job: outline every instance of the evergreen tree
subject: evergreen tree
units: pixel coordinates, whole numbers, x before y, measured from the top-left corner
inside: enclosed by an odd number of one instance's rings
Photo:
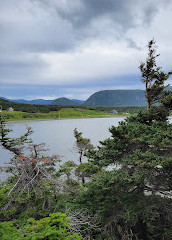
[[[90,164],[88,163],[83,163],[83,156],[90,150],[94,148],[94,147],[91,143],[90,139],[82,137],[82,132],[78,132],[78,131],[75,127],[74,132],[74,136],[76,139],[76,145],[79,155],[79,161],[80,165],[77,167],[75,172],[77,176],[81,178],[83,184],[84,182],[85,184],[85,177],[87,177],[91,175],[92,172],[92,175],[95,170],[94,167],[90,166]]]
[[[169,77],[172,73],[172,72],[167,73],[167,74],[162,71],[161,72],[161,67],[157,66],[156,59],[160,54],[156,54],[156,51],[154,46],[156,42],[155,42],[153,38],[152,40],[148,42],[148,56],[145,63],[143,62],[142,61],[139,67],[140,70],[142,75],[142,80],[144,84],[145,82],[145,89],[146,93],[145,95],[147,100],[148,108],[149,109],[150,109],[152,105],[160,101],[165,95],[165,91],[164,91],[167,86],[164,85],[164,83]]]
[[[171,228],[172,216],[172,196],[171,194],[172,188],[172,125],[166,120],[167,114],[165,104],[159,107],[150,108],[156,101],[160,101],[165,95],[164,88],[165,90],[164,82],[169,75],[161,72],[155,61],[156,57],[155,52],[152,47],[155,42],[153,40],[148,43],[149,52],[146,64],[141,65],[142,76],[146,86],[146,95],[149,108],[147,112],[141,112],[135,116],[128,117],[125,121],[120,122],[119,126],[110,128],[111,137],[101,142],[101,146],[96,149],[89,151],[89,160],[96,166],[104,168],[110,166],[117,167],[113,170],[104,172],[93,178],[91,182],[87,184],[87,190],[81,194],[78,200],[78,204],[86,208],[93,214],[97,213],[103,229],[106,233],[106,237],[117,240],[128,239],[137,240],[168,240],[172,239],[172,232]],[[169,98],[166,104],[169,104]]]

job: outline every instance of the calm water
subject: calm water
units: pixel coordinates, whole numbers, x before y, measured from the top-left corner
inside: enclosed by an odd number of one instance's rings
[[[104,118],[82,119],[75,119],[59,120],[37,121],[24,122],[14,123],[10,123],[6,126],[14,131],[9,134],[9,136],[14,137],[18,137],[22,135],[26,131],[26,127],[29,126],[35,131],[31,136],[33,143],[45,143],[49,150],[46,155],[50,155],[57,154],[62,156],[62,162],[71,160],[76,161],[78,160],[78,154],[76,150],[75,143],[75,139],[73,133],[74,128],[76,128],[83,133],[83,137],[90,138],[92,143],[96,146],[99,144],[99,141],[104,140],[110,136],[110,132],[108,130],[112,125],[117,126],[120,121],[125,119],[123,117],[119,117],[115,118]],[[13,155],[11,154],[0,146],[0,167],[6,162],[8,162]],[[172,116],[168,119],[172,124]]]
[[[99,141],[104,140],[110,136],[110,132],[108,130],[112,125],[117,126],[120,121],[125,119],[123,117],[119,117],[115,118],[104,118],[82,119],[75,119],[59,120],[37,121],[24,122],[14,123],[8,123],[7,127],[14,130],[8,136],[14,137],[18,137],[22,135],[26,131],[26,127],[29,126],[35,131],[31,136],[33,143],[46,143],[46,146],[50,149],[47,153],[48,155],[57,154],[63,156],[61,161],[66,161],[70,160],[77,161],[78,159],[78,154],[76,150],[75,143],[75,139],[73,133],[74,128],[76,128],[83,133],[83,137],[91,139],[92,144],[97,145],[99,144]],[[5,162],[8,162],[13,155],[11,154],[0,146],[0,163],[1,167]]]

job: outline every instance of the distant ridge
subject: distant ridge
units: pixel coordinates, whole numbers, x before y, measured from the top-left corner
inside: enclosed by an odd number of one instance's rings
[[[145,94],[143,90],[104,90],[95,93],[88,98],[84,103],[84,105],[89,106],[145,106],[146,104]]]
[[[75,102],[76,102],[80,105],[83,104],[84,101],[83,100],[73,99],[71,100]]]
[[[81,105],[75,101],[70,100],[66,98],[63,97],[61,98],[56,99],[51,102],[51,105],[59,105],[72,106],[76,106]]]
[[[19,99],[9,99],[2,97],[0,97],[2,99],[12,102],[20,103],[29,104],[44,105],[51,105],[51,103],[57,100],[58,99],[54,100],[50,100],[38,99],[31,100]],[[73,99],[71,100],[67,99],[69,100],[68,103],[69,104],[70,102],[70,105],[80,105],[84,102],[81,100]],[[66,99],[68,98],[58,98],[60,99],[59,101],[61,104],[58,105],[64,105],[63,103],[67,101],[64,100],[64,101],[61,99]],[[57,105],[57,104],[52,103],[54,104],[52,105]]]
[[[52,100],[48,100],[40,99],[31,100],[17,99],[15,100],[11,99],[7,99],[10,101],[20,103],[30,104],[45,105],[51,104]]]

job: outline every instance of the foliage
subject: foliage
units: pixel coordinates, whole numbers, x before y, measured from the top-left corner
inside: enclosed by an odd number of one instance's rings
[[[11,222],[0,222],[0,239],[2,240],[6,240],[13,239],[18,240],[22,239],[19,231],[15,228],[13,223]]]
[[[6,172],[11,174],[11,177],[7,179],[7,181],[3,183],[0,190],[2,194],[1,201],[1,219],[5,220],[18,218],[19,219],[27,216],[31,216],[35,217],[42,216],[47,213],[50,209],[54,209],[57,201],[58,192],[57,190],[62,187],[56,176],[56,171],[55,166],[58,161],[59,163],[59,157],[60,156],[56,155],[49,157],[41,154],[47,150],[44,148],[44,144],[31,144],[28,138],[33,131],[32,131],[30,127],[27,127],[27,132],[22,136],[18,138],[8,138],[7,135],[9,131],[5,126],[5,122],[1,120],[0,130],[1,128],[1,140],[2,146],[6,148],[7,150],[12,151],[15,155],[10,161],[7,166],[1,169]],[[25,149],[30,150],[30,154],[25,154]]]
[[[104,140],[97,149],[90,150],[88,154],[89,160],[93,164],[105,168],[112,165],[117,168],[108,172],[106,171],[93,178],[87,185],[87,189],[79,196],[77,204],[86,208],[93,214],[98,213],[99,219],[106,234],[113,239],[152,239],[156,240],[163,239],[172,239],[172,234],[170,229],[172,218],[172,198],[171,200],[172,183],[172,125],[167,121],[168,111],[167,105],[170,106],[170,97],[166,101],[166,106],[150,107],[157,101],[166,96],[164,82],[168,76],[160,72],[160,68],[156,67],[154,51],[152,49],[153,40],[149,44],[149,55],[146,65],[142,64],[141,69],[143,73],[142,77],[146,84],[147,97],[149,109],[134,116],[130,116],[124,121],[119,123],[119,126],[110,128],[111,138]]]
[[[172,236],[168,230],[171,226],[172,214],[172,202],[171,198],[172,174],[172,125],[165,121],[153,119],[150,125],[148,115],[141,114],[137,116],[128,118],[117,127],[112,127],[110,130],[112,137],[100,143],[102,144],[97,150],[93,150],[89,152],[90,161],[99,167],[105,167],[113,164],[119,168],[118,170],[113,170],[109,172],[105,172],[93,178],[91,182],[87,184],[87,190],[82,193],[78,199],[78,204],[89,210],[93,214],[97,213],[104,229],[109,233],[111,237],[114,236],[118,239],[123,239],[125,235],[130,235],[131,239],[136,239],[136,235],[140,239],[163,239],[166,235],[166,239],[170,239]]]
[[[69,229],[69,219],[66,218],[65,214],[64,214],[57,212],[53,214],[48,215],[50,216],[45,218],[35,221],[37,220],[32,219],[28,219],[28,222],[24,228],[23,228],[25,239],[35,239],[35,240],[39,239],[44,240],[42,239],[52,240],[50,239],[55,240],[55,239],[60,240],[79,240],[82,238],[76,233],[71,233]]]
[[[99,168],[95,165],[90,163],[90,162],[86,162],[84,163],[78,164],[80,165],[76,167],[75,172],[76,176],[77,176],[82,179],[85,178],[83,179],[88,178],[90,178],[99,171]]]
[[[6,127],[6,123],[2,115],[0,115],[0,142],[1,142],[3,147],[8,150],[12,152],[17,155],[23,154],[22,153],[22,146],[26,143],[31,143],[31,141],[28,137],[33,133],[32,129],[29,127],[27,127],[27,129],[26,133],[18,138],[11,138],[7,137],[8,134],[11,130],[7,128]]]
[[[73,161],[69,161],[65,162],[62,166],[61,164],[59,171],[58,172],[59,175],[66,175],[68,183],[71,179],[71,177],[73,169],[77,166],[76,165]]]
[[[154,47],[155,43],[154,39],[152,39],[152,40],[148,42],[148,56],[145,63],[143,62],[141,63],[139,67],[142,74],[142,80],[145,84],[146,96],[145,94],[147,101],[148,105],[148,109],[150,109],[153,104],[159,102],[159,100],[163,98],[164,96],[165,91],[163,90],[167,87],[163,85],[165,84],[164,83],[169,77],[172,73],[172,72],[167,73],[167,74],[162,71],[161,72],[161,67],[158,67],[156,63],[156,59],[159,55],[160,54],[156,54],[156,51]]]
[[[22,229],[18,230],[15,228],[12,222],[4,222],[0,223],[0,236],[2,240],[6,240],[11,239],[19,240],[22,239],[31,240],[35,239],[36,240],[40,239],[43,240],[43,239],[50,240],[81,240],[81,236],[79,234],[70,232],[69,218],[68,220],[64,214],[57,212],[53,214],[50,214],[48,217],[37,220],[30,218],[27,221],[27,223]]]
[[[75,127],[74,132],[74,136],[76,139],[76,145],[78,150],[79,156],[79,162],[82,163],[82,158],[88,151],[89,150],[93,149],[95,147],[91,144],[90,139],[86,138],[83,138],[82,136],[82,132],[78,132],[78,131]]]
[[[160,100],[160,101],[166,109],[172,110],[172,92],[170,91],[166,91],[164,94],[163,98],[161,99]]]
[[[114,106],[89,106],[91,107],[83,106],[69,106],[71,107],[67,106],[47,105],[26,104],[10,102],[6,100],[0,98],[0,106],[1,104],[3,110],[2,114],[6,120],[19,120],[24,118],[25,119],[40,119],[59,118],[59,111],[60,109],[62,116],[61,116],[63,119],[63,114],[65,115],[64,117],[82,117],[82,114],[85,118],[89,115],[97,116],[106,115],[111,115],[113,116],[114,114],[110,114],[110,111],[114,110]],[[145,106],[115,106],[115,108],[119,114],[127,113],[137,113],[142,110],[145,109]],[[15,111],[11,113],[4,111],[9,107],[13,107]]]
[[[138,193],[136,187],[139,180],[133,176],[131,177],[125,170],[112,171],[103,173],[99,178],[95,178],[86,186],[88,187],[87,191],[83,192],[78,199],[78,204],[89,210],[93,214],[98,213],[99,219],[107,236],[112,237],[112,239],[125,239],[126,234],[131,237],[126,239],[168,239],[170,240],[172,236],[170,232],[172,216],[172,203],[171,199],[161,197],[157,195],[146,195],[142,192]]]
[[[91,143],[90,139],[82,137],[82,132],[78,132],[78,131],[75,127],[74,132],[74,136],[76,140],[76,144],[77,150],[79,154],[79,161],[80,165],[79,166],[76,170],[75,173],[82,178],[82,183],[85,183],[85,177],[88,176],[91,171],[89,169],[89,164],[83,164],[83,158],[89,150],[94,149],[94,147]]]
[[[0,97],[0,105],[1,105],[3,110],[5,110],[10,107],[14,107],[12,108],[16,111],[28,112],[31,113],[42,112],[46,113],[47,111],[47,113],[51,111],[58,111],[60,108],[60,106],[52,105],[45,105],[29,104],[19,103],[7,101],[8,100],[2,99]]]

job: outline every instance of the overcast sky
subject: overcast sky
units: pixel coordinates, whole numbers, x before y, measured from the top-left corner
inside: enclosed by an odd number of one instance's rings
[[[172,0],[58,0],[0,0],[0,96],[14,99],[18,98],[31,99],[43,98],[44,99],[54,99],[60,97],[65,97],[86,100],[90,95],[99,90],[116,89],[145,89],[140,80],[140,73],[138,67],[141,61],[145,61],[147,54],[147,43],[154,37],[157,47],[157,53],[161,53],[158,59],[158,63],[164,71],[170,71],[172,67]],[[168,82],[172,85],[172,79]]]

